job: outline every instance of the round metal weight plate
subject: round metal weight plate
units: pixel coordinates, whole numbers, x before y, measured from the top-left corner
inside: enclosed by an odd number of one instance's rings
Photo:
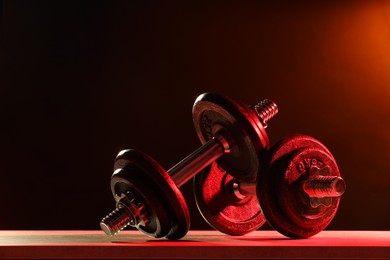
[[[232,184],[234,178],[219,167],[215,162],[194,177],[194,192],[197,206],[204,219],[215,229],[226,234],[233,235],[243,235],[256,230],[265,223],[265,219],[260,207],[256,196],[247,196],[241,199],[234,195]]]
[[[318,140],[310,136],[301,134],[293,134],[291,135],[286,136],[273,145],[272,149],[272,153],[274,153],[273,157],[278,158],[282,157],[282,156],[287,154],[294,150],[306,147],[317,148],[323,150],[323,151],[328,153],[332,158],[333,156],[326,146]]]
[[[219,164],[237,179],[249,182],[254,181],[260,166],[259,157],[259,151],[269,148],[269,142],[268,137],[257,115],[247,106],[237,102],[227,97],[212,93],[206,93],[199,96],[196,100],[193,107],[193,118],[195,129],[199,138],[203,144],[212,138],[216,132],[222,131],[226,131],[233,140],[230,153],[226,153],[217,160]]]
[[[134,175],[132,179],[135,188],[137,188],[137,192],[142,195],[143,200],[148,202],[154,202],[148,206],[156,215],[161,212],[166,211],[169,218],[168,231],[164,234],[162,231],[161,234],[169,239],[174,240],[179,239],[186,235],[189,229],[190,223],[190,218],[187,204],[182,194],[168,173],[153,159],[149,156],[139,151],[133,150],[124,150],[119,153],[114,164],[114,171],[119,168],[129,168],[129,175]],[[111,188],[114,195],[118,188],[118,184],[114,178],[111,183]],[[149,233],[147,224],[142,232]],[[161,225],[161,229],[165,229],[167,227]]]
[[[149,236],[157,238],[164,237],[166,236],[171,228],[171,220],[169,215],[170,213],[161,202],[162,194],[157,191],[157,187],[152,185],[147,185],[150,181],[146,178],[144,178],[143,173],[136,168],[130,167],[126,167],[119,171],[115,171],[111,178],[111,186],[113,195],[117,202],[118,202],[122,195],[130,191],[131,191],[144,206],[147,213],[147,217],[150,221],[145,225],[141,224],[137,226],[138,229]]]
[[[341,175],[334,159],[327,150],[313,142],[313,147],[293,148],[285,147],[279,143],[273,147],[269,152],[263,167],[259,174],[257,181],[257,193],[260,204],[268,222],[279,232],[289,237],[296,238],[306,238],[314,235],[326,228],[334,217],[338,208],[340,197],[329,198],[331,203],[323,205],[320,203],[314,207],[311,203],[312,199],[303,191],[303,182],[309,178],[310,170],[313,166],[319,168],[329,167],[331,174],[335,176]]]

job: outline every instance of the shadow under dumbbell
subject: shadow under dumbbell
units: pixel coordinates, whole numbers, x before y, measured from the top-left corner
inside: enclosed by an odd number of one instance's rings
[[[121,240],[111,241],[111,243],[120,244],[142,244],[146,243],[150,244],[155,243],[161,244],[162,243],[176,244],[175,243],[181,244],[186,243],[193,243],[202,242],[199,240],[190,240],[186,239],[176,240],[168,240],[164,238],[162,239],[147,239],[143,241],[131,241],[131,239],[127,240]]]
[[[249,241],[271,241],[288,240],[292,240],[291,238],[285,237],[278,237],[256,236],[231,236],[227,238],[231,240]]]

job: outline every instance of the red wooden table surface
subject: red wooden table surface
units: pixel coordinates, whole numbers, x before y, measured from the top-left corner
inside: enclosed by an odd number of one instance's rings
[[[111,237],[107,236],[100,231],[0,231],[0,259],[181,259],[185,258],[190,259],[390,259],[390,231],[324,231],[309,239],[295,240],[287,238],[274,231],[256,231],[244,236],[228,236],[215,231],[191,231],[180,241],[170,241],[163,239],[156,239],[148,237],[138,231],[125,231],[116,236]]]

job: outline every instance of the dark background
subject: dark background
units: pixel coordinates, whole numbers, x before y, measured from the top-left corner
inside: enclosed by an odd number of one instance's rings
[[[196,96],[207,91],[217,92],[251,104],[265,98],[270,98],[279,104],[280,114],[269,124],[268,133],[272,144],[286,134],[299,133],[311,135],[326,144],[336,158],[348,186],[338,212],[329,229],[390,229],[390,188],[390,3],[385,1],[295,1],[289,2],[267,1],[220,1],[189,3],[134,1],[1,1],[0,151],[0,229],[98,229],[101,218],[114,208],[114,202],[109,187],[113,161],[118,151],[125,148],[137,148],[150,154],[167,169],[200,145],[192,125],[191,109]],[[181,187],[191,209],[193,229],[208,228],[194,205],[191,182]]]

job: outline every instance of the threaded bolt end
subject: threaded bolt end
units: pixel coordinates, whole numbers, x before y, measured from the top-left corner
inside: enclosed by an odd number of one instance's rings
[[[341,196],[345,191],[346,187],[345,182],[341,177],[335,176],[317,176],[314,178],[310,179],[304,183],[303,188],[306,193],[312,198],[337,197]]]
[[[108,235],[114,235],[116,234],[125,228],[125,227],[134,223],[133,216],[129,210],[126,207],[122,206],[118,206],[118,207],[104,218],[101,220],[100,225],[101,229]]]
[[[254,106],[254,110],[257,114],[258,116],[261,120],[265,129],[267,126],[267,122],[272,118],[278,113],[278,108],[276,104],[272,101],[268,99],[264,99],[266,100],[263,100]]]

